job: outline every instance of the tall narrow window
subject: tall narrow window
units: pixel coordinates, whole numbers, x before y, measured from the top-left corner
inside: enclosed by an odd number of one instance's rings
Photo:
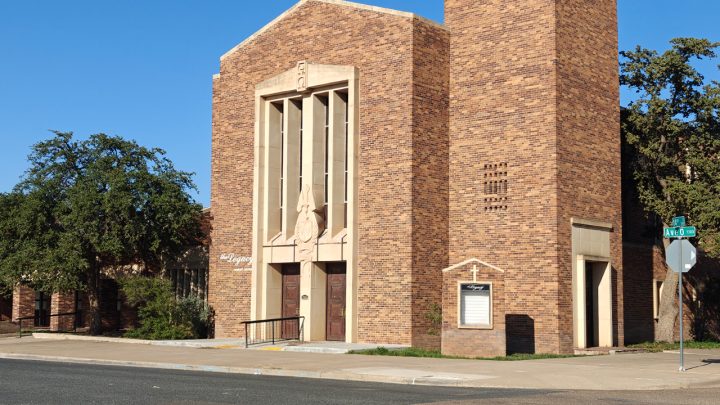
[[[344,227],[347,228],[348,224],[348,179],[349,157],[349,107],[348,98],[347,94],[340,93],[340,97],[344,102],[345,107],[344,116],[344,136],[345,140],[344,144],[345,148],[344,153]]]
[[[303,119],[302,104],[302,100],[300,100],[295,102],[295,103],[299,110],[299,143],[299,151],[298,149],[299,163],[298,177],[299,185],[299,191],[302,192],[303,182]]]
[[[285,140],[285,119],[284,108],[282,104],[278,105],[280,116],[279,124],[280,132],[280,154],[279,158],[280,164],[279,196],[279,219],[280,229],[282,230],[283,217],[285,204],[283,193],[285,180],[284,177],[284,169],[285,161],[284,163]]]
[[[320,100],[323,105],[324,113],[324,185],[324,215],[324,220],[327,224],[329,194],[329,171],[330,147],[329,143],[330,131],[329,101],[329,97],[321,97]]]

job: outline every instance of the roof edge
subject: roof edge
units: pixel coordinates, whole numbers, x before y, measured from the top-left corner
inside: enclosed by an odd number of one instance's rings
[[[444,25],[413,13],[359,3],[342,0],[299,0],[297,3],[241,42],[232,48],[220,57],[221,61],[245,45],[253,40],[299,8],[299,7],[308,2],[317,2],[344,6],[369,11],[401,17],[405,18],[414,19],[443,30],[449,30]]]

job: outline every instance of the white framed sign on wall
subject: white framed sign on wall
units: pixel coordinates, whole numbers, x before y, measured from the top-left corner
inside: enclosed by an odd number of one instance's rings
[[[475,282],[471,283],[460,283],[459,288],[459,328],[477,328],[488,329],[492,328],[492,283],[480,283]]]

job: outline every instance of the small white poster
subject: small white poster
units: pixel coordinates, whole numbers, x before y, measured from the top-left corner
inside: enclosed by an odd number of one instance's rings
[[[474,283],[472,284],[463,284],[461,287],[461,295],[460,324],[463,326],[489,326],[491,323],[491,288],[490,284],[482,284]]]

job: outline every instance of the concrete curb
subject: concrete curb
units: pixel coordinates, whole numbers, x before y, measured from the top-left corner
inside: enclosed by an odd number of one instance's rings
[[[174,341],[152,340],[95,336],[90,336],[56,333],[36,333],[32,333],[32,337],[39,340],[68,340],[94,342],[112,343],[135,344],[176,347],[199,348],[211,348],[236,343],[229,341],[208,339],[206,340],[188,340],[182,341],[178,340]],[[244,347],[244,339],[242,343]]]
[[[7,353],[0,353],[0,359],[39,361],[61,363],[130,367],[156,369],[204,372],[268,376],[338,380],[362,382],[388,383],[392,384],[438,386],[469,388],[510,388],[510,387],[479,384],[475,381],[465,381],[458,379],[435,377],[424,377],[410,378],[404,377],[367,375],[338,371],[321,372],[260,368],[250,368],[183,364],[112,360],[100,360],[96,359]],[[511,387],[520,389],[537,390],[537,388],[531,388]]]

